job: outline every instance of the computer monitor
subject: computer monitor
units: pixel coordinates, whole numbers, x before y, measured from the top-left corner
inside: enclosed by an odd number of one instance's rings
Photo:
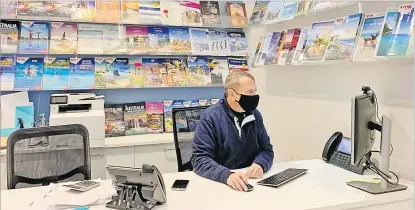
[[[376,183],[361,181],[355,181],[347,182],[348,185],[367,192],[374,194],[388,193],[389,192],[398,191],[407,189],[407,187],[398,183],[399,179],[397,179],[396,183],[392,183],[389,169],[390,163],[391,128],[391,120],[386,116],[382,116],[381,122],[376,122],[378,111],[377,99],[374,91],[369,88],[371,87],[362,87],[363,94],[352,98],[352,131],[351,140],[352,146],[351,163],[354,165],[358,165],[364,163],[369,163],[364,166],[370,169],[381,177],[381,183]],[[371,150],[375,141],[375,131],[381,131],[381,141],[380,150],[381,158],[380,167],[374,165],[369,156],[368,161],[365,157]]]
[[[375,130],[369,129],[369,123],[376,123],[376,116],[377,114],[376,109],[376,105],[374,99],[373,93],[366,93],[352,98],[352,126],[351,139],[351,164],[355,165],[359,165],[363,159],[366,154],[371,150],[375,141]]]

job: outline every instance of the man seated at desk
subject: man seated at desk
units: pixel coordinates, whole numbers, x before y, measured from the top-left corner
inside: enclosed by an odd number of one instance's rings
[[[256,92],[256,85],[255,78],[247,72],[237,71],[232,71],[228,76],[225,83],[225,94],[224,98],[214,105],[205,110],[195,133],[193,141],[193,152],[191,162],[195,173],[203,177],[226,184],[239,191],[247,191],[248,178],[261,178],[272,166],[274,155],[273,148],[270,143],[270,139],[264,126],[262,116],[256,108],[259,101],[259,96]],[[246,173],[232,173],[230,169],[244,168],[249,167]]]

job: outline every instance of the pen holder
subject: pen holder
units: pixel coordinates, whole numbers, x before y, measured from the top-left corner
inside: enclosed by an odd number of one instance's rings
[[[153,195],[155,188],[154,186],[147,186],[131,184],[116,184],[117,195],[113,196],[111,201],[106,204],[107,208],[123,210],[148,210],[152,209],[156,205],[159,203],[145,199],[145,197],[150,197]]]

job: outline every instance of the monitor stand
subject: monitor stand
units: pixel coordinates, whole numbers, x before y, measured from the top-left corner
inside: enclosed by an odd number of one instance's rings
[[[390,154],[391,132],[391,121],[387,116],[382,116],[382,122],[381,129],[375,129],[381,131],[381,141],[380,150],[381,156],[380,169],[384,174],[389,174],[390,158]],[[400,184],[390,184],[385,180],[381,177],[381,183],[366,182],[360,181],[355,181],[347,182],[347,185],[361,190],[373,194],[380,194],[393,192],[397,191],[406,190],[408,187]]]
[[[400,184],[395,185],[389,184],[387,184],[386,188],[382,188],[381,183],[374,183],[359,181],[354,181],[350,182],[347,182],[347,185],[361,190],[372,194],[380,194],[398,191],[404,190],[408,189],[406,188],[408,187]]]

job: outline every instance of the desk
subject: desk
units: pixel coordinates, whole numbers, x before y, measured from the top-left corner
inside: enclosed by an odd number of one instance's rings
[[[262,209],[266,210],[270,209],[275,210],[300,210],[304,209],[323,210],[356,209],[363,210],[384,210],[397,209],[402,210],[413,209],[414,203],[414,193],[413,182],[406,180],[401,180],[401,183],[408,186],[407,190],[393,193],[378,195],[372,195],[353,188],[346,185],[346,181],[351,178],[356,178],[361,176],[326,163],[319,159],[311,160],[277,163],[275,163],[270,172],[265,175],[268,176],[290,167],[301,168],[308,168],[309,172],[305,175],[293,181],[278,188],[273,188],[256,185],[257,180],[250,180],[250,183],[256,188],[251,192],[237,192],[222,184],[218,183],[199,177],[192,172],[172,173],[163,175],[167,189],[167,204],[153,209],[162,210],[192,210],[196,209],[201,210],[243,210]],[[26,209],[29,204],[43,195],[47,191],[48,187],[39,187],[37,188],[32,188],[4,191],[2,191],[1,198],[1,210]],[[171,191],[170,188],[175,179],[190,179],[187,191]],[[106,209],[104,205],[90,207],[90,210],[97,210]]]

